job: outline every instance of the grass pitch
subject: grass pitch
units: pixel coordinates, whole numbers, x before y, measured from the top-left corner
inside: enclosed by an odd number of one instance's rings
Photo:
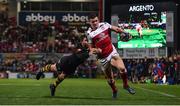
[[[180,105],[180,86],[178,85],[166,85],[144,84],[129,84],[136,90],[136,94],[134,95],[129,94],[129,93],[122,88],[122,83],[120,80],[116,81],[116,84],[119,90],[117,99],[112,99],[111,94],[111,90],[107,83],[105,79],[67,79],[57,88],[55,97],[50,97],[49,84],[55,79],[46,79],[38,80],[38,81],[34,79],[0,79],[0,105],[135,105]]]

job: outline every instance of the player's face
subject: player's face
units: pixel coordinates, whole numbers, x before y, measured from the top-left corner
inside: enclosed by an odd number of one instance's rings
[[[87,38],[83,38],[82,43],[81,41],[82,46],[85,46],[83,47],[87,46],[88,43]]]
[[[96,18],[90,19],[90,24],[93,29],[97,29],[99,24],[99,20],[98,17],[94,17]]]

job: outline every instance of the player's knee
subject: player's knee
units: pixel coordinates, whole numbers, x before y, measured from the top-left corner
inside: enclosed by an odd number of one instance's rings
[[[115,80],[113,79],[107,79],[107,82],[110,84],[114,84],[115,82]]]
[[[57,71],[56,64],[52,64],[51,67],[52,72],[53,71]]]
[[[122,71],[122,73],[126,71],[126,68],[123,66],[119,66],[117,67],[121,74]]]
[[[126,70],[125,66],[118,66],[117,69],[118,69],[120,73],[125,73],[126,71]]]
[[[58,79],[62,79],[61,80],[65,78],[65,74],[62,74],[62,73],[58,75]]]
[[[120,73],[126,73],[127,72],[126,68],[124,68],[120,70]]]

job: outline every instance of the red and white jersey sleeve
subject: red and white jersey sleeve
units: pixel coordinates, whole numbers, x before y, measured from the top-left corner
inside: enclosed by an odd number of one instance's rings
[[[113,50],[113,43],[112,45],[110,35],[111,25],[108,23],[99,23],[99,25],[97,29],[96,30],[92,30],[90,27],[87,32],[87,37],[89,41],[89,43],[91,43],[97,48],[98,48],[102,49],[102,53],[100,55],[101,58],[104,58],[110,55]]]

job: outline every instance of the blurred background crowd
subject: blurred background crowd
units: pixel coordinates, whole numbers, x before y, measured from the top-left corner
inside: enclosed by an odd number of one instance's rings
[[[67,27],[69,26],[65,26],[58,22],[58,21],[53,24],[51,24],[47,22],[32,22],[27,25],[29,26],[17,26],[16,23],[16,19],[10,18],[12,19],[8,19],[6,16],[6,13],[0,13],[0,17],[4,17],[0,19],[0,51],[4,53],[42,53],[46,52],[55,53],[67,53],[72,52],[75,47],[76,47],[80,37],[82,35],[82,31],[81,31],[77,29],[71,29]]]

